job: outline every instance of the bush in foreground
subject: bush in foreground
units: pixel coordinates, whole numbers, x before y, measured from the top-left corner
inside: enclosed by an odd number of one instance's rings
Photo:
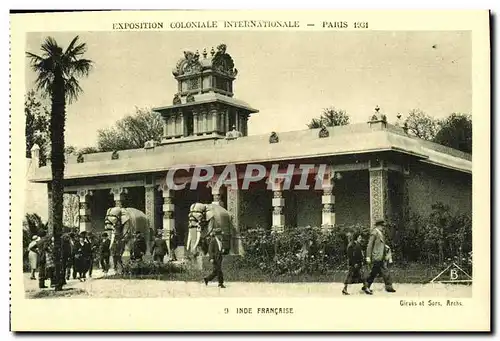
[[[138,261],[130,260],[124,263],[123,268],[121,275],[126,277],[133,276],[133,277],[140,276],[160,276],[173,274],[178,273],[185,271],[185,269],[180,265],[171,262],[167,263],[162,263],[154,262],[149,260],[143,261]]]

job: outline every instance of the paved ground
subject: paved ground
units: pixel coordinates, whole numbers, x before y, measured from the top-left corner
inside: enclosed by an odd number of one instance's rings
[[[341,292],[343,283],[270,283],[248,282],[232,282],[226,283],[227,289],[219,289],[216,282],[210,283],[208,287],[201,282],[190,282],[149,280],[104,279],[101,270],[94,270],[94,277],[84,282],[77,280],[70,280],[64,291],[56,294],[50,289],[44,289],[42,294],[38,288],[38,281],[29,279],[29,274],[25,274],[25,289],[28,297],[51,297],[58,296],[71,297],[120,298],[185,297],[316,297],[329,297],[342,296]],[[382,283],[375,283],[372,287],[375,296],[398,297],[412,296],[443,297],[472,297],[472,286],[441,284],[395,284],[396,293],[390,294],[384,291]],[[365,295],[360,289],[360,285],[356,284],[349,287],[350,295]]]

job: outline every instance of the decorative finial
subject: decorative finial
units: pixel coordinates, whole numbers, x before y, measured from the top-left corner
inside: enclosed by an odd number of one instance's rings
[[[214,47],[212,47],[210,52],[212,57],[214,56],[215,52],[215,51]]]
[[[375,108],[376,113],[378,113],[380,111],[380,107],[377,105]]]
[[[207,52],[205,47],[203,50],[203,57],[206,58],[207,58]]]
[[[236,126],[234,125],[232,126],[233,130],[236,130]]]

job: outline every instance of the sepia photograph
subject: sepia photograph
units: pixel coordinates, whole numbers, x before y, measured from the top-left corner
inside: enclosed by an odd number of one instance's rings
[[[473,160],[473,127],[490,114],[473,110],[474,94],[473,30],[456,29],[375,29],[369,21],[268,19],[222,20],[220,15],[208,20],[170,18],[163,20],[109,20],[106,30],[35,30],[23,33],[22,54],[16,55],[25,115],[11,113],[23,124],[25,148],[14,156],[23,166],[16,175],[23,187],[24,200],[16,202],[21,219],[12,221],[11,231],[23,236],[10,245],[23,259],[10,268],[22,278],[23,302],[104,302],[109,299],[188,299],[193,298],[264,299],[332,299],[361,307],[379,298],[393,300],[395,309],[458,309],[474,298],[477,275],[476,225],[473,221],[473,170],[489,166],[489,154]],[[298,314],[295,304],[217,306],[217,314],[285,316]],[[489,222],[480,230],[489,232]],[[298,30],[307,25],[315,30]]]

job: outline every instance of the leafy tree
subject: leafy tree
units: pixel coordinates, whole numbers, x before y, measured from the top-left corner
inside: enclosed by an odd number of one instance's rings
[[[440,123],[441,128],[437,133],[434,139],[434,142],[468,153],[472,153],[472,119],[471,115],[458,113],[454,113]]]
[[[163,134],[163,120],[160,114],[145,108],[136,108],[136,113],[125,117],[116,122],[113,128],[103,129],[98,131],[98,149],[103,152],[110,151],[143,148],[145,143],[151,140],[160,141]]]
[[[324,126],[329,127],[337,126],[348,125],[350,119],[345,110],[337,109],[333,108],[335,107],[331,107],[329,108],[323,109],[323,112],[319,118],[313,118],[309,124],[307,124],[309,129],[313,129],[320,128]]]
[[[409,112],[409,114],[404,123],[407,128],[410,134],[422,139],[429,140],[433,140],[436,134],[439,129],[439,121],[426,114],[420,109],[414,109]]]
[[[65,51],[53,37],[47,37],[41,46],[42,56],[26,51],[32,70],[37,73],[36,85],[38,90],[42,90],[42,94],[51,98],[50,140],[51,146],[52,196],[52,231],[54,239],[55,279],[56,283],[55,290],[62,290],[63,276],[61,272],[61,239],[63,224],[63,202],[64,186],[63,182],[65,162],[64,146],[66,103],[77,99],[79,94],[83,91],[79,84],[78,79],[89,75],[93,62],[87,59],[82,57],[86,50],[86,44],[78,41],[78,35],[71,42]]]
[[[87,154],[100,152],[99,151],[97,147],[84,147],[74,152],[77,154]]]
[[[25,96],[25,108],[26,124],[25,128],[26,144],[26,157],[31,159],[31,149],[36,143],[40,148],[40,158],[39,166],[45,165],[47,156],[47,152],[49,141],[49,112],[48,110],[37,97],[35,90],[30,90]]]
[[[73,146],[69,146],[65,148],[65,153],[68,155],[76,155],[85,154],[96,153],[100,151],[97,149],[99,148],[90,146],[81,148],[78,149],[77,147]]]

